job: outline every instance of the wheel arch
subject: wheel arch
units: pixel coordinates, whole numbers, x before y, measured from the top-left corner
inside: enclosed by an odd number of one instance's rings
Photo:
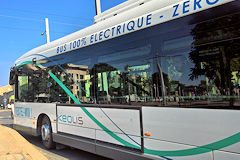
[[[40,136],[41,134],[41,127],[42,121],[45,116],[50,120],[50,119],[49,116],[43,113],[42,113],[38,116],[37,123],[37,135]],[[50,121],[50,122],[51,122],[52,121]]]

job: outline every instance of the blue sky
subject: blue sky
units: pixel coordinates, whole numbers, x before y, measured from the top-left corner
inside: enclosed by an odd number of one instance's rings
[[[93,19],[95,15],[95,0],[70,0],[66,1],[62,0],[41,0],[37,1],[29,0],[10,0],[0,0],[0,51],[1,49],[0,56],[0,86],[4,86],[8,84],[9,72],[10,67],[13,66],[16,59],[28,51],[34,48],[46,43],[46,39],[45,36],[41,36],[41,34],[45,29],[45,23],[44,18],[49,18],[50,37],[51,41],[58,39],[64,36],[74,32],[82,29],[93,24]],[[127,0],[101,0],[101,4],[102,12],[110,8],[126,1]]]

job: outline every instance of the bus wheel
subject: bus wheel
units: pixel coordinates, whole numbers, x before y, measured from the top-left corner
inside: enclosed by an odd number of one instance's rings
[[[52,133],[52,129],[50,121],[48,117],[46,116],[44,116],[42,120],[41,127],[41,136],[43,145],[48,149],[54,148],[55,147],[55,143],[53,142]]]

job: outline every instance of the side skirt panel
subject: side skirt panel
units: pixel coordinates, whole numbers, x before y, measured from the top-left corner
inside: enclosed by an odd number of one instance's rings
[[[106,157],[118,160],[124,160],[128,159],[135,160],[151,160],[156,159],[156,157],[152,158],[145,155],[141,153],[134,150],[133,150],[119,146],[97,141],[90,139],[85,138],[71,135],[63,134],[59,134],[53,133],[53,139],[55,142],[63,144],[69,146],[79,149],[96,154]]]

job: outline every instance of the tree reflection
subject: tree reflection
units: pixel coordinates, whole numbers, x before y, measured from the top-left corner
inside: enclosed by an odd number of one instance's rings
[[[197,24],[191,33],[194,39],[191,52],[189,57],[195,65],[191,70],[190,79],[193,80],[198,78],[203,75],[207,77],[205,86],[205,82],[200,85],[203,87],[211,87],[208,92],[210,92],[211,88],[215,88],[216,92],[211,94],[222,95],[234,95],[234,88],[239,88],[239,84],[234,86],[233,73],[240,73],[240,60],[239,56],[240,52],[240,30],[239,26],[240,22],[240,15],[238,14],[227,16]],[[239,74],[236,74],[236,79],[239,80]],[[230,105],[234,104],[233,103],[232,98]]]
[[[107,96],[108,89],[106,92],[104,89],[100,88],[101,87],[99,86],[104,87],[104,81],[102,77],[103,77],[103,73],[106,73],[107,77],[108,80],[110,75],[111,71],[116,71],[117,69],[110,65],[106,63],[100,63],[98,64],[94,64],[93,68],[90,71],[92,87],[91,88],[91,96],[98,101],[100,101],[101,97],[106,96]],[[106,84],[109,85],[109,83]],[[106,87],[109,88],[109,86]]]

